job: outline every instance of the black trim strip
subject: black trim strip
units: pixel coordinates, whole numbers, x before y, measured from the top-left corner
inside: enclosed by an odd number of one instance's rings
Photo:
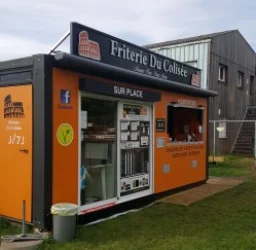
[[[26,80],[20,80],[20,81],[4,82],[0,82],[0,87],[14,86],[18,86],[27,85],[32,83],[32,80],[28,81],[29,80],[24,81]]]
[[[207,143],[206,148],[207,146],[206,153],[206,164],[205,162],[206,166],[205,166],[206,168],[206,178],[208,181],[209,177],[209,134],[210,130],[209,125],[209,116],[210,118],[209,112],[210,108],[209,110],[209,100],[207,100],[207,125],[206,123],[207,129]]]
[[[0,63],[0,71],[4,70],[8,70],[22,68],[33,67],[34,63],[33,61],[33,57],[26,57],[28,58],[23,58],[12,60],[1,62]]]
[[[10,72],[2,74],[0,72],[0,85],[3,82],[11,83],[16,82],[32,82],[33,75],[32,70],[26,70],[28,71],[15,72],[17,73]]]
[[[41,229],[50,229],[52,225],[50,210],[52,203],[52,62],[52,57],[47,55],[36,55],[35,58],[33,93],[33,190],[32,198],[33,204],[33,213],[32,215],[34,227],[37,227]]]
[[[217,96],[217,92],[202,89],[188,85],[156,78],[131,71],[116,67],[77,56],[61,52],[54,55],[54,59],[53,66],[68,70],[86,74],[95,75],[93,76],[103,77],[132,84],[140,85],[145,87],[152,86],[153,88],[162,89],[175,92],[180,92],[186,94],[191,94],[195,96],[210,97]]]

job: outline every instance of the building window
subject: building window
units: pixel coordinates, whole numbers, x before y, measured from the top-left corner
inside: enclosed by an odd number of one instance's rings
[[[254,80],[254,76],[250,76],[250,85],[249,92],[251,96],[253,93]]]
[[[167,132],[169,136],[169,143],[173,143],[194,142],[203,141],[203,109],[197,108],[184,107],[173,105],[169,105],[167,108]]]
[[[219,122],[218,126],[216,128],[218,132],[218,135],[219,139],[226,139],[227,137],[226,133],[227,129],[226,128],[226,124],[225,119],[226,121],[225,117],[223,120],[222,118],[222,122]]]
[[[218,80],[222,82],[227,82],[227,67],[223,65],[219,65],[219,75]]]
[[[237,80],[237,87],[239,87],[239,88],[243,87],[244,78],[244,74],[242,72],[238,71]]]

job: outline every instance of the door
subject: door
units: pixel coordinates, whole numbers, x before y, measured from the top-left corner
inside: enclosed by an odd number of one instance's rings
[[[31,208],[32,186],[32,85],[23,85],[25,86],[1,87],[0,90],[0,150],[1,154],[0,173],[0,215],[6,216],[20,220],[22,217],[22,203],[24,199],[26,203],[26,221],[31,223]]]
[[[80,180],[79,186],[80,192],[80,213],[84,214],[114,205],[116,200],[116,123],[117,103],[116,101],[90,97],[88,96],[81,96],[81,111],[80,126],[81,130],[80,155],[80,164],[79,168]]]
[[[148,195],[152,193],[152,141],[152,107],[149,105],[119,102],[118,113],[118,120],[119,134],[118,138],[119,144],[119,149],[118,156],[119,162],[118,166],[119,174],[118,186],[120,202],[130,200]]]

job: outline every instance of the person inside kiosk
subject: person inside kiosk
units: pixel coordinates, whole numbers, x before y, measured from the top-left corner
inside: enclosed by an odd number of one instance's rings
[[[203,141],[203,109],[199,107],[184,107],[176,105],[170,105],[167,109],[168,116],[167,121],[167,130],[169,137],[169,143],[194,142],[199,142]]]

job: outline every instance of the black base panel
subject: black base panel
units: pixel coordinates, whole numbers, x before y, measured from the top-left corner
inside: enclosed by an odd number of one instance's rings
[[[165,197],[169,195],[189,189],[203,184],[207,181],[205,180],[198,182],[184,186],[171,190],[157,194],[150,195],[145,197],[141,198],[131,201],[116,205],[116,206],[105,209],[99,211],[93,212],[83,215],[78,216],[78,224],[81,225],[87,224],[102,219],[107,218],[113,215],[134,209],[137,209],[142,208],[148,205],[157,200]]]

